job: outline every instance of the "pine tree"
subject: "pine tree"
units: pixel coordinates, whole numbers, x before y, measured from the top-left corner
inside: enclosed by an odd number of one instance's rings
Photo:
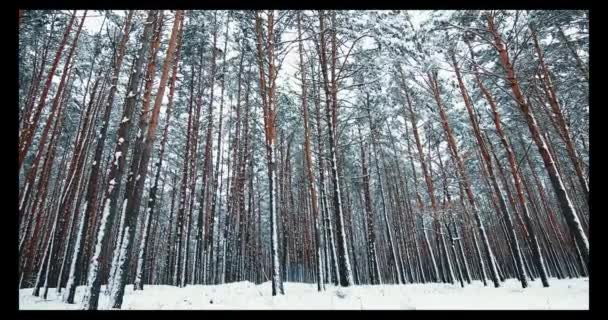
[[[145,53],[148,48],[148,43],[152,32],[154,19],[157,13],[153,10],[148,13],[143,33],[140,40],[140,45],[134,63],[134,67],[130,76],[125,106],[122,119],[117,133],[118,139],[115,150],[113,159],[108,176],[108,185],[102,200],[102,219],[97,234],[95,250],[91,259],[91,266],[89,270],[88,283],[87,291],[84,298],[84,309],[93,310],[98,309],[99,293],[101,285],[100,262],[100,255],[105,251],[109,244],[109,231],[116,209],[112,204],[113,199],[116,199],[119,182],[124,170],[126,154],[129,146],[129,139],[124,139],[129,135],[132,124],[133,114],[139,85],[142,78],[142,68],[145,58]],[[125,207],[124,203],[121,207]]]

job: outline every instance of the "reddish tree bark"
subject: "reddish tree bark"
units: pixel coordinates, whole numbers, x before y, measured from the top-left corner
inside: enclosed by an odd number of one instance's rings
[[[463,186],[479,231],[484,249],[485,256],[488,261],[490,270],[490,275],[495,287],[500,287],[497,266],[494,261],[495,261],[494,255],[490,246],[486,231],[480,217],[474,195],[473,194],[469,177],[466,171],[461,157],[458,151],[455,139],[454,139],[440,95],[440,90],[436,74],[429,72],[428,75],[428,80],[440,113],[441,121],[446,137],[451,154],[457,166],[458,171],[463,181]]]
[[[143,290],[143,281],[142,279],[145,265],[139,265],[146,263],[146,256],[147,244],[149,240],[150,225],[156,204],[156,197],[165,147],[168,137],[168,131],[170,123],[173,104],[173,100],[177,75],[181,42],[181,37],[183,29],[183,13],[180,9],[176,14],[175,20],[179,25],[179,31],[175,31],[176,25],[174,21],[174,26],[165,58],[158,89],[155,100],[152,116],[148,127],[146,144],[140,167],[140,171],[147,171],[147,163],[149,160],[152,146],[155,139],[154,132],[158,123],[158,118],[163,97],[169,74],[169,67],[173,65],[171,79],[169,85],[169,93],[165,124],[163,131],[160,147],[159,158],[155,164],[156,170],[154,181],[149,194],[146,213],[146,221],[143,233],[145,234],[142,240],[138,261],[137,273],[135,283],[135,290]],[[139,173],[143,178],[147,175]]]
[[[589,188],[588,183],[584,174],[575,148],[571,137],[571,133],[562,112],[562,107],[559,102],[551,77],[548,67],[545,63],[543,51],[541,50],[536,33],[533,29],[531,32],[534,45],[540,64],[541,71],[543,76],[541,81],[543,88],[547,95],[550,106],[558,126],[558,132],[566,147],[566,150],[576,174],[584,194],[587,201],[589,201]]]
[[[522,254],[513,222],[501,189],[498,184],[494,171],[491,158],[484,140],[481,134],[478,121],[473,109],[474,107],[462,78],[458,64],[454,53],[452,52],[450,55],[457,79],[459,88],[466,108],[481,155],[485,168],[482,172],[486,173],[500,208],[497,212],[501,212],[508,232],[510,237],[511,250],[519,272],[518,276],[523,288],[527,288],[528,284],[524,271],[524,263]]]
[[[39,102],[35,110],[33,115],[27,117],[25,124],[20,133],[18,164],[19,171],[23,165],[23,161],[31,145],[34,135],[39,123],[39,119],[45,104],[55,72],[71,31],[76,14],[76,11],[74,11],[67,26],[55,56],[51,69],[48,74]],[[65,71],[70,62],[71,53],[66,60],[62,80],[65,76]],[[74,44],[71,51],[73,53]],[[47,119],[47,124],[50,123]]]
[[[486,18],[488,22],[488,31],[492,35],[499,59],[506,73],[507,81],[515,97],[517,103],[525,118],[532,138],[538,149],[558,200],[561,210],[565,217],[571,232],[574,234],[577,240],[580,245],[583,257],[587,264],[589,259],[589,242],[582,229],[579,218],[566,191],[564,184],[551,154],[549,153],[546,142],[540,131],[535,117],[531,109],[529,102],[524,96],[507,51],[501,37],[496,29],[493,15],[487,15]]]

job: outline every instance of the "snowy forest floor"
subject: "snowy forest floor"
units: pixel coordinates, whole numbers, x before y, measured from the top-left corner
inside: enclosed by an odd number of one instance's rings
[[[182,288],[165,285],[146,285],[143,291],[133,291],[133,285],[127,286],[122,309],[167,309],[171,310],[184,309],[589,309],[589,283],[587,278],[561,280],[551,279],[551,288],[543,288],[539,280],[530,283],[530,287],[524,290],[515,279],[508,279],[501,288],[495,289],[489,282],[486,288],[479,280],[461,289],[460,285],[434,284],[382,285],[367,285],[345,288],[326,286],[326,292],[318,293],[315,284],[293,283],[285,283],[286,295],[272,297],[270,282],[258,285],[248,282],[242,282],[211,286],[193,285]],[[53,288],[49,288],[47,300],[32,296],[32,288],[20,290],[20,310],[47,309],[80,309],[80,304],[64,304]],[[79,286],[76,293],[76,301],[81,301],[85,286]],[[104,307],[108,298],[102,293],[99,306]]]

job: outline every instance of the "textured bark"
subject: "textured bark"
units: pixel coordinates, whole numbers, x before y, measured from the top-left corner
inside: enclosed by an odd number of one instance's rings
[[[52,103],[49,117],[47,119],[38,143],[38,148],[35,154],[32,164],[27,172],[25,181],[28,186],[33,185],[35,177],[37,174],[41,159],[44,152],[52,125],[57,115],[61,113],[63,104],[61,102],[67,80],[71,71],[71,60],[73,56],[85,17],[83,17],[65,62],[60,81]],[[19,169],[21,169],[22,161],[32,141],[35,132],[31,132],[28,130],[36,130],[38,118],[45,103],[41,100],[38,109],[40,112],[34,115],[34,120],[29,119],[31,126],[26,128],[20,133],[20,137],[26,140],[20,142],[19,147],[24,149],[20,149],[19,160]],[[27,202],[31,193],[26,191],[23,198],[21,199],[21,203]],[[45,83],[45,91],[43,95],[49,93]]]
[[[256,14],[256,26],[257,46],[260,86],[262,99],[264,123],[266,158],[268,170],[269,200],[270,217],[271,249],[272,283],[272,294],[274,297],[277,293],[284,294],[280,271],[278,245],[277,214],[277,199],[276,166],[275,153],[276,127],[275,123],[276,119],[276,83],[277,71],[274,64],[275,53],[274,52],[274,13],[271,11],[267,13],[266,50],[263,49],[263,40],[262,19],[259,13]],[[265,68],[264,57],[265,52],[267,55],[267,68]]]
[[[418,214],[415,213],[413,209],[411,209],[410,222],[413,233],[412,237],[414,242],[419,272],[419,277],[422,283],[427,283],[426,278],[423,266],[423,260],[419,249],[418,242],[417,230],[415,221]],[[423,207],[421,196],[418,191],[417,182],[418,180],[414,164],[410,141],[409,138],[406,138],[407,149],[407,153],[412,173],[414,184],[413,186],[417,205],[419,212],[422,211]],[[409,132],[407,124],[406,127],[406,136],[409,137]],[[407,179],[405,179],[406,183],[406,189],[407,187]],[[404,119],[406,119],[406,116],[404,112]],[[426,232],[423,228],[423,234]],[[437,273],[434,273],[433,276],[437,275]],[[435,281],[436,277],[431,281]],[[408,204],[409,202],[409,196],[408,198]],[[410,208],[412,207],[410,204]]]
[[[335,130],[337,124],[335,123],[337,106],[337,85],[335,75],[335,63],[336,47],[335,29],[333,33],[332,42],[331,86],[328,75],[325,36],[326,30],[324,26],[324,14],[321,10],[319,16],[321,35],[320,33],[321,68],[325,85],[324,87],[326,95],[326,119],[328,126],[328,136],[329,162],[333,189],[332,195],[334,215],[336,226],[336,234],[338,243],[337,250],[339,270],[338,278],[341,286],[348,286],[352,285],[352,272],[346,243],[340,185],[337,168],[336,145],[337,144]],[[336,23],[332,19],[332,26]]]
[[[42,202],[38,216],[40,218],[43,213],[47,213],[49,224],[51,215],[54,217],[52,221],[51,229],[38,272],[33,292],[33,296],[39,296],[39,291],[43,284],[45,285],[44,298],[46,299],[48,279],[52,253],[54,244],[57,237],[57,225],[61,211],[57,208],[45,209],[44,203],[47,199],[49,176],[50,175],[56,153],[56,145],[58,140],[59,130],[63,121],[63,117],[60,114],[54,124],[53,132],[47,153],[44,161],[42,174],[39,183]],[[39,235],[35,227],[33,234]],[[57,188],[54,190],[59,190],[63,189],[63,185],[62,188]],[[62,196],[60,193],[59,198],[60,200]],[[34,244],[32,240],[30,246]],[[44,273],[44,283],[42,279]],[[42,240],[46,237],[42,237]]]
[[[142,199],[144,183],[147,177],[148,165],[151,153],[151,149],[154,142],[160,109],[168,76],[168,68],[174,52],[179,25],[181,19],[182,11],[178,10],[175,15],[173,27],[158,89],[153,109],[149,109],[150,105],[152,86],[156,73],[156,57],[159,50],[162,33],[164,14],[162,10],[157,14],[154,22],[155,28],[152,40],[146,73],[144,77],[145,81],[142,108],[139,119],[137,135],[135,140],[127,182],[123,199],[128,199],[125,208],[125,222],[123,231],[124,235],[123,241],[126,254],[123,258],[118,260],[117,271],[114,281],[116,287],[111,296],[113,308],[121,309],[130,261],[134,240],[134,236],[139,214],[139,209]],[[143,234],[147,237],[148,230],[144,230]]]
[[[397,221],[394,224],[396,233],[397,253],[400,265],[399,271],[401,274],[402,284],[413,283],[413,277],[411,269],[411,259],[409,254],[405,232],[406,222],[405,215],[409,209],[404,209],[404,198],[408,197],[403,190],[402,180],[403,176],[398,158],[394,156],[393,161],[393,166],[389,166],[385,161],[384,173],[387,178],[388,184],[388,190],[391,197],[390,203]],[[387,126],[388,132],[388,137],[393,149],[397,150],[391,129]]]
[[[31,81],[30,89],[29,89],[25,105],[22,109],[22,112],[20,113],[19,126],[20,131],[27,125],[29,125],[28,121],[32,114],[33,109],[35,102],[36,95],[38,92],[43,73],[46,67],[49,50],[54,33],[55,27],[55,18],[56,16],[54,12],[51,16],[52,20],[49,33],[46,37],[46,41],[42,47],[42,56],[40,60],[40,64],[37,71]],[[36,64],[34,61],[34,71],[36,68]]]
[[[215,221],[216,207],[218,207],[218,219],[221,214],[223,202],[222,203],[220,195],[223,184],[223,167],[220,166],[223,155],[221,154],[222,148],[222,132],[223,116],[224,98],[226,69],[226,55],[224,55],[222,63],[223,65],[220,76],[220,103],[218,124],[217,137],[217,153],[215,167],[215,175],[212,181],[210,190],[212,193],[209,209],[210,216]],[[210,284],[216,278],[215,276],[218,272],[217,263],[214,268],[213,264],[213,249],[209,257],[209,261],[208,265]],[[224,51],[227,51],[227,47],[229,39],[228,28],[230,22],[229,15],[226,20],[225,40],[224,45]],[[210,244],[213,245],[213,228],[210,228],[211,241]],[[229,164],[227,175],[229,176],[231,168]],[[241,212],[238,212],[239,220],[242,216]],[[229,191],[229,183],[226,183],[227,189]],[[235,231],[231,234],[235,237]],[[212,80],[215,81],[215,76]],[[229,154],[227,159],[230,159]],[[215,257],[218,257],[217,252]],[[229,152],[232,150],[226,150]]]
[[[532,29],[532,37],[536,53],[538,57],[543,78],[541,80],[549,102],[552,112],[555,117],[555,121],[558,125],[558,129],[559,135],[562,139],[566,147],[566,150],[582,189],[587,203],[589,200],[589,186],[580,163],[580,161],[575,148],[571,137],[572,135],[563,115],[561,106],[558,99],[551,77],[549,70],[545,62],[543,53],[538,42],[536,32]]]
[[[317,193],[315,187],[315,179],[312,168],[313,166],[311,154],[311,131],[308,122],[308,106],[307,93],[306,70],[304,62],[302,41],[301,18],[301,13],[298,13],[297,19],[298,31],[299,61],[302,86],[302,109],[304,133],[304,156],[306,168],[306,173],[308,180],[308,191],[310,194],[310,199],[312,210],[315,239],[315,250],[317,266],[316,270],[317,284],[317,290],[321,292],[324,288],[323,283],[322,253],[319,221],[320,217],[319,213]]]
[[[428,73],[428,80],[431,86],[439,111],[443,128],[446,135],[449,148],[456,164],[459,173],[463,181],[463,186],[480,234],[485,256],[489,263],[490,275],[495,287],[500,287],[498,276],[498,272],[494,257],[485,228],[481,219],[475,199],[471,189],[471,185],[469,177],[464,167],[464,165],[451,130],[440,95],[440,90],[436,74]]]
[[[182,31],[183,29],[183,19],[180,23],[179,33],[177,37],[177,47],[175,50],[175,57],[172,62],[172,75],[169,84],[169,93],[164,126],[160,145],[160,149],[157,162],[155,164],[156,170],[153,184],[150,190],[147,204],[148,224],[155,211],[157,203],[158,186],[164,157],[173,108],[173,101],[177,76]],[[136,280],[135,287],[136,289],[143,290],[143,281],[141,281],[144,265],[140,267],[138,265],[138,271],[136,277],[139,281]],[[146,259],[142,253],[146,251],[148,236],[142,242],[142,247],[140,250],[141,260],[145,265]],[[169,60],[165,59],[163,70],[164,75],[166,67],[168,71],[168,64]],[[168,246],[171,242],[171,227],[169,227]],[[172,217],[172,209],[171,213],[169,226],[171,226]],[[161,192],[165,191],[162,187]],[[169,265],[168,260],[165,264]],[[163,186],[164,184],[165,179],[163,179]],[[166,256],[169,257],[170,253]],[[159,96],[157,92],[157,97]]]
[[[524,230],[528,236],[529,240],[534,256],[536,267],[540,274],[541,279],[545,287],[549,286],[548,279],[544,265],[543,258],[535,231],[533,227],[527,203],[522,190],[522,184],[516,162],[515,156],[511,146],[502,127],[498,110],[497,105],[491,93],[484,85],[480,78],[477,66],[474,61],[475,57],[470,46],[467,42],[473,63],[473,69],[477,85],[478,85],[491,108],[496,132],[507,155],[511,173],[515,187],[518,201],[525,221],[525,226]]]
[[[173,176],[172,185],[171,206],[169,216],[169,220],[168,231],[169,233],[166,248],[165,271],[165,283],[172,285],[177,285],[173,278],[174,270],[173,272],[174,260],[174,249],[173,226],[174,208],[176,195],[178,190],[177,185],[179,175],[175,173]]]
[[[448,235],[450,239],[450,248],[455,262],[457,275],[461,286],[462,287],[464,288],[464,281],[463,274],[461,269],[460,262],[458,259],[458,255],[456,251],[456,246],[455,244],[459,239],[456,238],[452,232],[452,230],[449,225],[449,224],[446,223],[446,228],[448,231]]]
[[[33,185],[35,176],[42,156],[44,153],[46,142],[50,135],[51,139],[59,133],[55,130],[52,131],[56,134],[49,134],[49,132],[53,123],[58,124],[56,119],[60,118],[62,113],[65,108],[65,103],[62,103],[62,99],[69,95],[64,95],[64,88],[69,79],[71,72],[71,59],[74,53],[80,33],[81,32],[85,17],[84,16],[80,23],[76,34],[65,63],[61,79],[58,86],[57,91],[53,100],[51,108],[51,113],[47,120],[42,133],[34,161],[34,163],[29,169],[26,180],[28,185]],[[34,204],[33,211],[35,212],[38,207],[43,209],[46,198],[46,193],[42,197],[38,197],[39,194],[45,192],[38,188],[37,196],[34,200]],[[33,230],[33,234],[38,234],[39,223],[39,219],[37,219]],[[49,168],[45,169],[43,163],[42,176],[47,176]],[[54,148],[49,145],[47,153],[53,152]],[[26,250],[30,252],[32,248],[30,244]],[[52,159],[50,162],[45,158],[44,163],[48,163],[52,163]],[[37,206],[38,202],[39,198],[41,203]],[[39,179],[39,181],[43,181],[46,179]]]
[[[76,11],[74,11],[67,26],[57,51],[43,88],[38,105],[37,106],[32,115],[27,117],[26,124],[19,134],[20,139],[19,142],[18,169],[20,170],[23,164],[24,159],[31,145],[36,129],[38,128],[40,116],[45,106],[45,103],[49,92],[53,77],[58,66],[61,56],[66,44],[72,28],[76,15]],[[70,59],[73,52],[74,45],[66,60],[62,79],[65,78],[67,67],[70,63]],[[39,143],[39,149],[41,149],[42,143]],[[51,122],[47,120],[47,125]]]
[[[320,90],[317,85],[314,68],[314,63],[311,62],[312,88],[314,93],[315,101],[315,122],[317,134],[316,136],[317,144],[317,162],[319,174],[319,193],[320,201],[321,219],[323,234],[322,234],[324,246],[324,272],[325,278],[324,283],[328,283],[331,281],[336,285],[338,282],[336,273],[338,269],[337,262],[337,257],[333,237],[333,230],[329,221],[329,215],[327,205],[328,201],[327,196],[325,178],[325,161],[323,161],[325,148],[322,140],[320,96]]]
[[[188,178],[189,174],[195,174],[190,171],[189,158],[195,156],[190,153],[191,149],[192,129],[195,114],[193,111],[194,101],[194,71],[191,69],[190,92],[188,114],[188,121],[186,135],[186,140],[183,165],[178,204],[178,208],[176,220],[177,221],[176,242],[176,260],[173,262],[174,266],[173,280],[174,284],[180,287],[183,286],[182,270],[183,268],[182,259],[183,247],[184,243],[183,236],[183,221],[186,208],[187,186]]]
[[[152,147],[156,137],[156,130],[163,98],[169,75],[169,68],[172,63],[175,65],[172,79],[171,90],[173,90],[178,61],[173,59],[178,43],[179,34],[181,29],[181,22],[183,18],[183,10],[177,10],[175,16],[170,38],[161,73],[158,89],[155,98],[153,109],[148,123],[145,123],[146,117],[142,114],[140,122],[140,129],[144,129],[147,125],[147,131],[144,139],[140,142],[141,154],[140,159],[134,158],[132,169],[136,169],[137,176],[135,179],[134,189],[129,192],[129,188],[127,188],[127,196],[133,199],[127,207],[127,213],[133,216],[130,222],[127,226],[133,230],[129,240],[128,238],[129,243],[132,243],[138,211],[145,180],[147,175],[148,165],[152,151]],[[142,264],[146,259],[146,249],[150,231],[150,226],[152,218],[153,205],[147,209],[143,232],[142,247],[140,251],[141,256],[140,260]],[[136,277],[135,289],[143,289],[142,276],[144,268],[140,264]],[[159,27],[154,45],[156,51],[160,41],[160,37],[161,28]],[[174,92],[170,92],[170,96],[167,119],[170,120],[170,109]],[[149,63],[149,69],[153,69],[155,65],[154,60]],[[154,79],[154,71],[150,75],[150,84]],[[144,111],[147,111],[147,99],[144,102]],[[160,172],[160,165],[158,163],[156,177]],[[158,179],[155,179],[154,191],[158,183]],[[122,303],[118,302],[115,305],[118,309]],[[129,258],[127,258],[123,264],[128,265]],[[124,292],[124,287],[119,294],[121,297]],[[167,121],[166,129],[167,131],[169,121]],[[155,200],[150,198],[149,203]],[[149,99],[149,94],[144,98]],[[162,22],[159,22],[159,26],[162,26]],[[148,93],[152,88],[148,88]],[[160,20],[162,20],[162,11]],[[137,168],[133,168],[136,164]]]
[[[153,27],[152,23],[156,12],[152,10],[148,15],[146,24],[140,41],[141,45],[138,50],[137,55],[127,89],[127,95],[122,120],[118,129],[117,135],[119,139],[115,148],[115,151],[108,175],[108,185],[104,193],[103,200],[102,211],[103,215],[97,236],[95,249],[91,261],[91,265],[89,269],[88,287],[84,299],[84,309],[93,310],[98,309],[99,294],[101,283],[100,261],[102,252],[106,251],[109,245],[109,237],[110,229],[115,213],[115,209],[111,208],[111,202],[117,195],[119,181],[120,181],[124,170],[126,154],[129,146],[129,139],[124,140],[124,136],[128,138],[132,124],[131,119],[134,111],[136,95],[142,76],[141,71],[145,58],[145,53]]]
[[[371,142],[374,153],[374,159],[377,175],[383,214],[385,222],[386,230],[388,241],[389,250],[393,266],[395,267],[396,283],[402,283],[402,279],[400,269],[400,265],[395,246],[395,242],[393,238],[393,232],[391,229],[392,224],[389,220],[387,210],[387,204],[386,204],[384,188],[382,177],[379,165],[380,159],[379,161],[378,155],[381,151],[377,145],[378,141],[377,130],[373,122],[370,110],[371,106],[369,102],[369,94],[367,97],[367,108],[368,118],[371,134]],[[370,160],[371,162],[371,155]]]
[[[526,120],[531,136],[538,149],[558,200],[561,210],[565,217],[570,230],[574,235],[581,248],[581,253],[587,265],[589,258],[589,242],[582,229],[579,218],[566,191],[563,181],[558,171],[553,158],[549,152],[544,138],[540,132],[539,127],[528,100],[524,96],[522,92],[514,69],[502,39],[495,28],[493,15],[486,16],[488,23],[488,30],[493,37],[494,43],[502,65],[506,73],[507,81],[515,97],[515,99]]]
[[[367,232],[368,260],[370,283],[374,285],[382,284],[382,281],[379,268],[375,236],[373,212],[370,192],[369,179],[370,175],[367,168],[366,157],[366,151],[362,142],[361,143],[361,157],[363,195],[364,201],[364,209],[367,228]]]
[[[103,117],[99,134],[96,140],[96,146],[90,173],[86,188],[85,205],[83,216],[79,230],[78,239],[75,244],[74,253],[72,257],[73,262],[70,267],[69,278],[73,278],[73,281],[67,283],[66,288],[67,296],[64,297],[67,303],[74,303],[74,298],[76,286],[80,283],[80,279],[82,271],[82,262],[86,255],[81,254],[88,243],[87,235],[94,219],[96,212],[98,201],[99,180],[101,172],[100,168],[102,160],[103,151],[107,134],[108,123],[113,105],[113,101],[119,76],[131,26],[131,20],[133,15],[133,11],[128,12],[124,25],[123,34],[117,52],[116,60],[112,64],[112,75],[110,83],[110,90],[106,99]]]
[[[99,69],[97,76],[92,89],[88,105],[85,112],[82,126],[76,138],[75,148],[68,171],[68,178],[70,182],[62,193],[67,195],[63,202],[59,206],[62,217],[59,222],[60,226],[59,239],[64,239],[65,231],[69,229],[68,240],[66,244],[65,255],[58,278],[58,292],[61,288],[61,280],[68,249],[70,245],[73,226],[73,222],[76,218],[79,211],[80,203],[83,197],[80,196],[82,183],[85,177],[84,171],[86,162],[91,144],[90,142],[95,133],[93,127],[98,111],[99,105],[95,99],[98,91],[99,83],[103,69]],[[65,219],[71,215],[70,219],[71,223],[68,229],[61,227],[65,225]],[[53,252],[49,257],[53,258]],[[73,181],[79,181],[74,184]]]
[[[435,219],[434,221],[436,232],[436,238],[443,252],[446,268],[445,273],[448,278],[448,282],[454,285],[455,279],[452,261],[445,238],[445,232],[442,227],[445,223],[445,217],[441,217],[442,219]],[[442,204],[442,210],[444,215],[450,215],[449,208],[451,200],[449,194],[446,181],[445,172],[441,158],[441,154],[439,148],[439,143],[435,143],[435,147],[437,150],[437,157],[439,161],[439,168],[441,172],[444,192],[444,200]],[[457,257],[456,259],[457,270],[460,276],[460,280],[462,281],[462,276],[459,269]],[[432,162],[429,162],[429,167],[432,174]],[[451,233],[448,227],[448,234],[451,239]],[[454,258],[456,256],[454,250]],[[452,242],[452,250],[453,246],[453,239]]]
[[[451,53],[452,62],[458,81],[458,85],[466,107],[473,130],[482,158],[485,168],[482,172],[486,173],[498,202],[506,227],[510,237],[511,250],[519,272],[518,277],[524,289],[528,286],[527,280],[524,273],[524,265],[523,258],[515,228],[502,191],[497,181],[489,152],[480,130],[478,120],[474,112],[474,107],[464,83],[454,53]]]
[[[430,200],[431,200],[431,208],[436,219],[437,203],[435,195],[433,182],[429,175],[429,172],[427,167],[417,126],[416,114],[412,107],[410,98],[406,86],[403,74],[400,74],[401,81],[402,86],[405,91],[405,99],[408,109],[414,137],[418,153],[420,165],[421,165]],[[432,273],[433,281],[438,282],[439,280],[439,271],[434,253],[428,241],[426,230],[423,230],[426,249],[428,250],[431,261]],[[422,204],[421,199],[417,196],[421,206]]]
[[[206,210],[209,206],[210,201],[206,201],[206,196],[210,189],[208,180],[212,172],[212,145],[213,141],[212,137],[213,121],[214,85],[210,85],[210,94],[207,118],[207,128],[203,162],[202,184],[201,189],[199,217],[206,216],[207,222],[204,229],[199,229],[199,237],[205,235],[205,240],[203,244],[205,249],[208,253],[208,262],[212,259],[214,254],[213,247],[213,233],[215,220],[213,212]],[[216,69],[216,50],[212,50],[212,59],[210,68],[211,76],[211,83],[215,83]],[[217,13],[214,13],[214,19],[213,38],[212,45],[215,49],[217,42],[217,35],[218,31],[217,18]],[[205,283],[209,283],[211,279],[209,263],[207,262],[204,272]],[[201,224],[199,228],[203,225]]]

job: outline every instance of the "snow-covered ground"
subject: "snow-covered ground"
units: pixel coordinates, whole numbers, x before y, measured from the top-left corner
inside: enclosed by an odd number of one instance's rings
[[[501,288],[485,287],[479,281],[462,288],[458,285],[434,284],[357,286],[346,288],[327,286],[325,292],[317,293],[315,284],[285,283],[286,296],[271,296],[271,286],[269,282],[259,285],[248,282],[243,282],[212,286],[193,285],[182,288],[163,285],[146,285],[144,291],[132,291],[133,286],[128,284],[122,309],[310,309],[589,309],[589,282],[588,278],[561,280],[551,279],[551,288],[543,288],[539,280],[532,282],[529,288],[523,290],[516,280],[511,279],[506,281]],[[80,309],[79,304],[64,304],[55,293],[55,289],[49,289],[48,300],[32,296],[32,288],[20,290],[20,309]],[[81,302],[84,287],[77,287],[76,302]],[[100,306],[105,306],[107,298],[102,292]]]

